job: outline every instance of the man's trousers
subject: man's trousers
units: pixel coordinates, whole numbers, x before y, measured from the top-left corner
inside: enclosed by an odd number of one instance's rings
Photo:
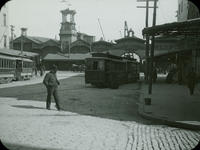
[[[53,94],[54,98],[56,105],[56,106],[59,111],[60,108],[58,94],[58,88],[56,87],[47,87],[47,93],[46,108],[49,109],[50,109],[51,101],[51,97]]]

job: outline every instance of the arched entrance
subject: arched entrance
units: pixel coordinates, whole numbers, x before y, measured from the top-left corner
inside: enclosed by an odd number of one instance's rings
[[[133,37],[127,37],[119,39],[115,41],[117,43],[115,47],[116,47],[116,51],[118,49],[122,49],[126,51],[128,53],[133,53],[137,54],[140,58],[140,59],[144,59],[145,57],[145,42],[144,40],[139,38],[135,36],[131,36]]]

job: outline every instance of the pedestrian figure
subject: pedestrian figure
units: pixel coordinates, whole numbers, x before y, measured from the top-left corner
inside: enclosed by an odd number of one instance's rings
[[[44,72],[43,66],[44,65],[40,64],[40,76],[43,76]]]
[[[195,86],[196,78],[196,73],[194,72],[194,68],[191,68],[190,72],[187,74],[187,85],[189,89],[190,93],[190,95],[193,95]]]
[[[37,67],[35,67],[35,76],[37,76]]]
[[[155,83],[157,79],[157,69],[155,67],[153,70],[153,82]]]
[[[51,71],[45,75],[45,77],[43,81],[43,82],[47,89],[47,96],[46,105],[46,109],[49,109],[50,111],[51,99],[52,94],[54,97],[54,98],[56,105],[57,110],[60,110],[59,102],[58,93],[58,85],[60,85],[59,81],[57,79],[56,74],[57,70],[57,66],[55,65],[53,65]]]

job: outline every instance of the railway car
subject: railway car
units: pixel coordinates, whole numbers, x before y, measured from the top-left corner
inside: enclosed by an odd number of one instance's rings
[[[129,59],[116,56],[108,54],[102,53],[93,53],[91,58],[86,58],[85,81],[85,83],[89,83],[98,87],[103,87],[118,88],[119,85],[123,84],[137,81],[139,78],[139,66],[138,62],[134,59]]]
[[[34,63],[32,60],[25,58],[16,57],[3,55],[0,55],[0,83],[5,83],[9,82],[13,80],[17,80],[28,79],[32,76]]]

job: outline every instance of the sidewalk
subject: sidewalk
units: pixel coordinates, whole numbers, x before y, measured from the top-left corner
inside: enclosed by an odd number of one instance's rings
[[[152,93],[150,96],[148,93],[148,84],[144,83],[145,82],[142,83],[141,96],[139,106],[139,113],[144,117],[155,120],[160,121],[169,125],[186,128],[196,129],[200,129],[200,95],[199,84],[195,89],[194,95],[191,96],[188,89],[186,85],[172,84],[167,84],[162,81],[157,80],[159,81],[158,82],[153,84],[152,89]],[[146,105],[145,103],[145,99],[150,97],[151,101],[151,105]]]

